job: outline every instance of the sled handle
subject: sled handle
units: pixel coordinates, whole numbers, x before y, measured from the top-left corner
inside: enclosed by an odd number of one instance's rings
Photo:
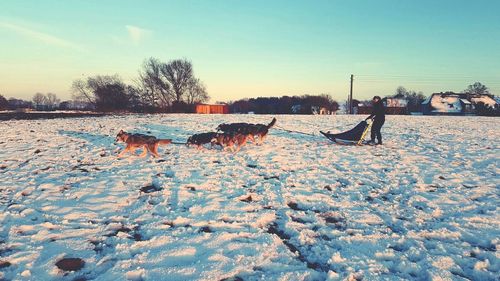
[[[361,145],[361,144],[364,140],[366,136],[368,131],[371,129],[372,125],[373,122],[367,122],[368,125],[366,127],[361,137],[357,143],[357,145]]]

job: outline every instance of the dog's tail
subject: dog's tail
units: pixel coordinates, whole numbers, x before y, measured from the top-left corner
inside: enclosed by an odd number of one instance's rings
[[[269,129],[274,126],[277,120],[275,119],[277,118],[273,118],[271,122],[266,126],[267,128],[268,129]]]
[[[163,145],[169,144],[173,142],[172,141],[171,139],[159,139],[158,142],[158,144]]]

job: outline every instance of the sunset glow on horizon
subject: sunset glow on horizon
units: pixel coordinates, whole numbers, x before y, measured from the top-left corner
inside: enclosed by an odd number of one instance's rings
[[[399,1],[395,0],[373,1],[95,1],[20,1],[0,2],[0,66],[0,94],[9,97],[29,99],[37,92],[57,94],[62,100],[71,98],[70,86],[74,80],[94,75],[119,75],[127,83],[133,84],[144,60],[153,57],[166,61],[185,57],[193,63],[195,74],[206,86],[212,102],[234,100],[247,97],[316,94],[328,93],[340,101],[346,99],[349,89],[349,75],[355,74],[354,94],[358,98],[363,99],[375,95],[389,95],[399,86],[427,94],[443,91],[461,91],[476,80],[486,85],[492,94],[500,95],[500,22],[498,14],[500,1]]]

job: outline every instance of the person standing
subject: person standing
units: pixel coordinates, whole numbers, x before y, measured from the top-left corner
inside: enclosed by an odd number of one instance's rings
[[[385,122],[385,108],[381,99],[379,96],[374,96],[372,100],[373,108],[371,115],[365,119],[365,121],[373,118],[373,122],[371,130],[371,139],[370,144],[376,144],[381,145],[382,143],[381,129],[383,125]],[[375,142],[375,137],[377,138],[378,142]]]

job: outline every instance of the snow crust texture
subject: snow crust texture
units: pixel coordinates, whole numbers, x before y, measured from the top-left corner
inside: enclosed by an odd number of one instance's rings
[[[457,117],[388,116],[383,130],[384,146],[344,146],[334,144],[319,135],[318,130],[345,131],[361,121],[362,116],[277,116],[278,127],[315,134],[314,136],[292,133],[274,127],[263,145],[247,144],[236,154],[216,149],[199,150],[181,145],[167,145],[160,148],[161,158],[115,157],[123,145],[113,143],[119,130],[149,134],[183,143],[191,134],[215,130],[219,123],[236,122],[270,123],[272,116],[239,115],[129,115],[113,117],[0,122],[0,280],[381,280],[499,280],[500,272],[500,173],[499,118]]]

